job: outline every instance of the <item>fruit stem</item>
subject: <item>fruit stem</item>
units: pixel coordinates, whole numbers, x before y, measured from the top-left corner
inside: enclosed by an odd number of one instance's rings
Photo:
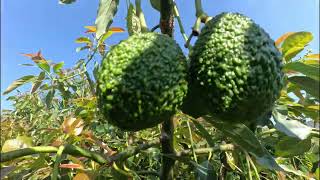
[[[176,19],[177,19],[181,35],[182,35],[184,40],[185,40],[186,43],[188,39],[188,38],[185,32],[182,22],[180,17],[178,8],[175,2],[173,2],[173,11],[175,12],[173,12]]]
[[[200,0],[195,0],[196,13],[196,17],[201,19],[201,22],[204,23],[205,23],[211,19],[211,17],[206,14],[203,10],[202,5],[202,1]]]
[[[192,29],[192,32],[193,36],[197,36],[201,33],[200,32],[201,19],[199,16],[196,20],[196,21]]]

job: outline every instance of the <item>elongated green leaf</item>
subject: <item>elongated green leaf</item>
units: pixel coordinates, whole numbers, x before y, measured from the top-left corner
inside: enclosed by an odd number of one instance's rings
[[[81,37],[75,40],[76,43],[84,43],[91,44],[92,43],[90,39],[91,38],[85,37]]]
[[[319,66],[315,66],[304,64],[306,63],[298,62],[292,62],[285,64],[284,69],[285,70],[295,71],[303,74],[315,80],[318,80],[319,82],[319,73],[320,71]]]
[[[295,32],[297,33],[290,34],[284,41],[281,47],[281,48],[286,60],[289,60],[295,56],[304,49],[305,46],[313,39],[313,35],[309,32]]]
[[[105,40],[111,36],[112,34],[116,33],[120,33],[125,31],[124,29],[117,27],[111,27],[107,32],[102,35],[98,43],[98,45],[99,45],[103,44]]]
[[[0,179],[5,179],[6,176],[14,170],[15,170],[16,166],[8,166],[6,167],[1,167],[0,174]]]
[[[2,147],[1,152],[7,152],[17,150],[22,148],[31,147],[32,145],[32,138],[25,136],[19,136],[15,139],[10,139],[5,141]]]
[[[34,80],[35,76],[31,75],[26,76],[22,77],[21,78],[14,81],[3,93],[3,95],[5,95],[9,93],[22,85],[27,83],[33,80]]]
[[[288,61],[292,59],[293,58],[302,51],[304,50],[304,47],[293,47],[287,51],[283,54],[284,59]]]
[[[150,0],[151,6],[156,10],[160,12],[160,0]]]
[[[289,166],[284,164],[280,164],[279,162],[280,167],[285,170],[285,171],[296,175],[300,177],[305,177],[303,178],[309,179],[310,177],[305,173],[299,170],[298,170],[291,165]]]
[[[71,94],[69,90],[68,91],[68,86],[64,86],[66,85],[62,82],[58,82],[58,90],[59,90],[61,94],[64,99],[68,99],[69,98]]]
[[[319,99],[319,81],[317,81],[308,77],[302,76],[294,76],[287,79],[289,80],[289,81],[295,84],[303,90],[304,90],[311,95],[318,99]]]
[[[50,65],[46,62],[40,62],[36,64],[39,66],[37,67],[39,67],[43,70],[49,73],[50,73]]]
[[[47,107],[50,107],[52,103],[52,99],[53,99],[55,93],[55,89],[51,89],[47,94],[45,98],[45,100]]]
[[[24,66],[35,66],[32,64],[27,63],[23,64],[19,64],[19,65]]]
[[[62,62],[55,64],[53,67],[53,71],[56,73],[58,73],[60,69],[64,66],[64,62]]]
[[[46,167],[47,163],[47,162],[44,155],[42,154],[39,155],[41,156],[30,165],[30,168],[34,170],[37,170],[41,168]]]
[[[253,155],[256,159],[259,164],[264,167],[269,169],[276,170],[282,170],[282,168],[277,164],[275,160],[261,144],[259,141],[250,129],[243,124],[237,123],[232,123],[224,121],[222,121],[216,118],[213,118],[209,116],[205,116],[204,120],[205,119],[228,137],[230,138],[238,145],[243,149]]]
[[[93,74],[96,81],[98,79],[99,67],[99,63],[96,61],[95,61],[94,65]]]
[[[70,4],[75,2],[77,0],[59,0],[59,3],[62,4]]]
[[[305,58],[314,60],[318,60],[319,62],[320,58],[320,54],[309,54],[305,56]]]
[[[303,60],[303,63],[308,65],[315,66],[319,68],[319,60]]]
[[[206,140],[210,147],[214,147],[215,145],[214,140],[213,140],[211,135],[207,131],[200,123],[193,119],[193,121],[192,121],[195,126],[198,130],[199,131],[199,135],[206,139]]]
[[[98,39],[106,32],[107,32],[112,22],[113,18],[117,11],[117,7],[119,3],[119,0],[100,0],[99,3],[99,5],[97,17],[95,22],[97,30],[96,31],[96,38]]]
[[[275,41],[275,44],[278,48],[280,44],[289,36],[295,32],[288,32],[284,34],[279,38]]]
[[[42,82],[45,78],[45,72],[41,71],[43,72],[39,72],[41,73],[39,74],[37,79],[33,84],[31,89],[31,93],[33,93],[41,86]]]
[[[275,147],[275,154],[276,156],[287,157],[291,157],[295,156],[300,155],[308,151],[311,147],[311,140],[310,138],[302,140],[295,138],[287,136],[279,140]]]
[[[33,146],[33,141],[32,137],[24,136],[18,136],[16,139],[22,142],[28,146],[29,147]]]
[[[214,167],[209,161],[205,161],[200,164],[197,164],[196,168],[196,172],[197,180],[215,180],[217,179],[217,175],[214,169]]]
[[[82,46],[84,47],[80,47],[76,48],[76,52],[79,52],[83,50],[88,49],[91,47],[89,46]]]
[[[307,139],[310,135],[313,129],[303,124],[298,121],[294,120],[287,120],[287,116],[282,114],[275,110],[272,114],[273,114],[274,125],[276,129],[285,134],[291,137],[297,138],[301,140],[303,140]]]

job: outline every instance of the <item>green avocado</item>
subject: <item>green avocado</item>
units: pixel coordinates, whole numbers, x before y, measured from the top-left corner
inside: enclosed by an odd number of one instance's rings
[[[98,74],[97,87],[98,101],[99,109],[107,121],[123,130],[132,131],[136,131],[152,127],[170,118],[182,104],[183,100],[187,93],[187,71],[188,71],[186,58],[178,44],[171,38],[165,35],[154,33],[144,33],[140,34],[134,34],[127,39],[112,47],[106,56],[102,61]]]
[[[201,116],[207,114],[211,114],[224,120],[237,121],[243,122],[248,121],[253,121],[269,112],[275,102],[279,97],[281,89],[283,85],[282,60],[282,56],[274,44],[274,42],[263,29],[249,18],[241,14],[235,13],[223,13],[216,16],[207,23],[202,30],[190,54],[190,68],[189,93],[186,99],[186,112],[194,116]]]

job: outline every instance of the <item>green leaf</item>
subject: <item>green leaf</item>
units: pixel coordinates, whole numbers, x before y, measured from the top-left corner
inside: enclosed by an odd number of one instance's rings
[[[39,66],[37,67],[39,67],[43,70],[49,73],[50,73],[50,65],[46,62],[40,62],[36,64]]]
[[[199,132],[198,134],[204,138],[205,138],[210,147],[214,147],[215,145],[214,140],[213,140],[211,135],[209,133],[201,124],[194,119],[192,119],[192,121],[195,126],[198,130]]]
[[[47,166],[47,162],[44,155],[42,154],[40,154],[40,157],[35,160],[30,166],[30,169],[37,170],[39,169]]]
[[[92,43],[90,39],[91,38],[85,37],[81,37],[75,40],[76,43],[84,43],[91,44]]]
[[[134,34],[142,32],[141,31],[141,26],[139,18],[136,15],[136,11],[132,3],[130,3],[130,4],[127,15],[127,26],[128,32],[130,36]]]
[[[20,64],[18,65],[25,66],[35,66],[32,64],[27,63],[25,64]]]
[[[53,97],[54,97],[55,91],[54,89],[51,89],[47,94],[45,98],[45,100],[47,107],[50,107],[51,106]]]
[[[41,73],[39,74],[37,79],[33,84],[31,89],[31,93],[33,93],[41,86],[42,82],[45,78],[45,72],[41,71],[43,72],[39,72]]]
[[[310,138],[302,140],[299,139],[286,136],[279,140],[278,142],[275,146],[275,154],[276,156],[287,157],[291,157],[301,155],[308,151],[311,147],[311,140]]]
[[[310,135],[313,129],[303,124],[296,120],[287,120],[287,116],[282,114],[275,110],[272,113],[275,128],[281,132],[291,137],[297,138],[301,140],[303,140],[307,139]]]
[[[32,138],[24,136],[20,136],[15,139],[10,139],[5,141],[2,147],[1,153],[2,151],[2,153],[16,150],[28,147],[31,147],[32,145]]]
[[[91,47],[89,46],[82,46],[84,47],[80,47],[76,48],[76,52],[79,52],[83,50],[88,49]]]
[[[96,60],[94,64],[93,74],[96,81],[97,81],[98,77],[99,69],[99,64]]]
[[[116,33],[120,33],[125,31],[125,30],[119,27],[112,27],[110,28],[109,28],[107,32],[103,34],[99,40],[98,45],[99,47],[99,45],[103,45],[104,41],[108,38],[113,34]]]
[[[196,174],[197,180],[215,180],[217,179],[217,175],[214,170],[214,167],[208,160],[201,163],[202,164],[197,164],[196,167]]]
[[[42,84],[44,85],[40,86],[40,89],[43,90],[48,90],[52,87],[47,84]]]
[[[59,0],[59,4],[70,4],[75,2],[77,0]]]
[[[112,22],[113,18],[117,11],[117,7],[119,3],[119,0],[100,0],[99,3],[98,14],[95,22],[97,30],[96,31],[96,39],[98,39],[106,32],[107,32]]]
[[[302,59],[303,63],[308,65],[315,66],[319,68],[319,60],[307,60],[303,59],[303,61]]]
[[[28,147],[32,147],[33,146],[33,142],[32,137],[24,136],[18,136],[16,139],[22,142],[28,146]]]
[[[319,73],[320,71],[319,66],[315,66],[306,64],[301,62],[291,62],[286,64],[285,63],[284,70],[287,71],[293,71],[301,73],[315,80],[318,80],[319,82]]]
[[[313,35],[309,32],[297,32],[288,36],[284,41],[281,47],[282,48],[282,52],[284,56],[287,61],[291,59],[304,49],[305,46],[313,39]]]
[[[5,95],[9,93],[17,88],[22,85],[27,83],[31,81],[36,77],[32,75],[27,75],[29,76],[24,76],[14,81],[3,93],[3,95]]]
[[[320,85],[319,81],[317,81],[308,77],[302,76],[295,76],[288,78],[289,81],[295,84],[303,90],[305,90],[305,91],[319,100],[319,85]]]
[[[100,45],[109,37],[114,33],[111,31],[107,31],[109,32],[104,33],[101,37],[98,44]]]
[[[315,176],[317,180],[320,180],[320,167],[318,167],[315,172]]]
[[[213,118],[209,116],[205,116],[204,120],[205,119],[228,137],[230,138],[238,145],[243,149],[253,155],[256,159],[259,164],[264,167],[273,170],[282,170],[282,168],[277,164],[275,160],[261,144],[257,138],[249,128],[243,124],[237,123],[235,123],[231,121],[232,123],[226,121],[222,121],[216,118]]]
[[[62,82],[58,82],[58,89],[62,95],[62,96],[64,99],[68,99],[69,98],[71,94],[69,90],[68,91],[68,86],[64,86],[66,85]]]
[[[1,167],[0,174],[0,179],[5,179],[5,177],[13,171],[14,171],[16,166],[8,166],[6,167]]]
[[[304,47],[294,47],[288,50],[288,51],[283,54],[284,59],[288,61],[292,59],[293,58],[302,51],[304,50]]]
[[[150,0],[151,6],[156,10],[160,12],[160,0]]]
[[[60,69],[64,66],[64,62],[62,62],[55,64],[53,67],[53,71],[56,73],[58,73]]]
[[[284,171],[294,174],[300,177],[305,177],[303,178],[309,179],[309,176],[303,172],[299,170],[298,170],[291,165],[280,164],[279,162],[280,167],[283,169],[284,169]]]

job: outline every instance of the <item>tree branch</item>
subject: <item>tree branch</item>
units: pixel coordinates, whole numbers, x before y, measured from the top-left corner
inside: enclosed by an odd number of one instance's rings
[[[188,156],[192,156],[193,153],[200,155],[207,154],[219,151],[231,151],[235,148],[233,144],[223,144],[225,145],[221,145],[214,147],[204,148],[200,148],[192,150],[185,150],[178,152],[174,154],[168,154],[164,155],[173,158],[178,158]]]
[[[161,32],[170,36],[171,38],[173,35],[174,20],[173,7],[173,1],[171,0],[161,0],[160,3],[160,24]],[[161,143],[162,153],[165,154],[173,154],[175,153],[173,145],[174,131],[173,117],[169,119],[165,119],[165,120],[162,125],[161,139]],[[162,180],[166,180],[173,179],[173,168],[175,161],[174,159],[166,157],[167,156],[162,156],[162,166],[160,175],[160,179]]]
[[[175,151],[173,146],[174,130],[173,118],[172,118],[163,122],[162,127],[161,137],[162,153],[165,154],[175,154]],[[162,166],[160,179],[163,180],[169,180],[173,179],[173,167],[175,163],[175,159],[173,159],[169,157],[163,156],[162,159]]]
[[[160,24],[161,32],[170,36],[171,38],[173,35],[174,17],[173,14],[173,4],[172,0],[161,0],[160,3]]]
[[[69,154],[75,156],[87,157],[88,158],[100,164],[109,164],[115,161],[122,160],[124,160],[128,158],[137,154],[143,150],[145,150],[151,147],[156,146],[160,144],[159,140],[155,140],[147,143],[142,144],[136,147],[130,147],[126,150],[117,154],[110,156],[104,156],[98,153],[89,151],[85,149],[72,145],[66,145],[63,151],[64,154]],[[59,152],[57,147],[49,146],[39,146],[37,147],[33,147],[25,148],[13,151],[2,153],[1,152],[0,163],[5,162],[21,157],[34,154],[47,153],[55,153]]]

